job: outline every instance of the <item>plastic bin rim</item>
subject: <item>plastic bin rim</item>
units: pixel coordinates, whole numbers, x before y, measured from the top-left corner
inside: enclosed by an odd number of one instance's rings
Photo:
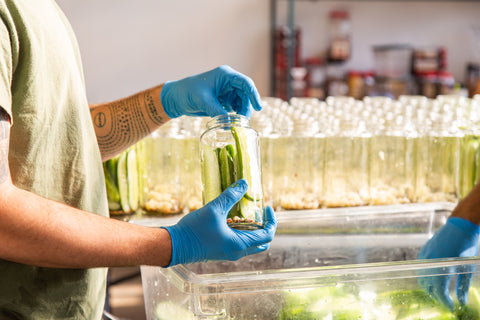
[[[417,260],[349,265],[306,268],[286,269],[208,274],[197,274],[183,265],[178,265],[161,271],[177,288],[186,294],[193,295],[205,295],[228,294],[255,292],[263,292],[290,289],[297,289],[317,287],[335,286],[340,283],[370,281],[394,280],[465,273],[469,271],[457,271],[454,267],[465,266],[480,267],[480,257],[468,257],[466,258],[454,258],[423,260]]]

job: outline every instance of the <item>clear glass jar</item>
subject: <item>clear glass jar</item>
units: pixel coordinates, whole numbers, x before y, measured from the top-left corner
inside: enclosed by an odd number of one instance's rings
[[[143,195],[142,191],[144,186],[145,163],[143,159],[144,145],[143,141],[140,142],[111,159],[107,160],[103,164],[107,195],[110,217],[122,220],[129,220],[131,216],[137,213],[140,204],[143,200]]]
[[[383,205],[409,203],[414,200],[416,179],[415,174],[416,141],[417,135],[416,131],[410,121],[402,116],[391,113],[387,113],[383,124],[378,126],[372,137],[370,162],[371,160],[371,191],[370,193],[372,205]]]
[[[342,114],[335,118],[325,138],[325,163],[324,194],[326,207],[349,207],[366,205],[370,202],[369,185],[370,168],[369,153],[371,136],[362,120],[355,118],[348,114]]]
[[[206,204],[219,196],[221,192],[240,179],[245,179],[248,183],[248,190],[242,198],[230,211],[227,218],[227,222],[231,228],[246,230],[253,230],[263,227],[263,195],[259,139],[257,133],[250,125],[249,119],[243,116],[235,114],[217,116],[207,123],[207,129],[201,136],[201,158],[203,195],[203,203]]]
[[[452,116],[447,114],[436,114],[434,113],[430,115],[431,119],[431,123],[428,127],[428,131],[421,138],[419,142],[419,150],[425,152],[423,159],[423,164],[418,158],[417,163],[425,169],[424,185],[417,183],[417,190],[418,202],[436,202],[441,201],[456,202],[458,199],[458,185],[459,165],[460,143],[463,133],[457,128],[452,120]]]
[[[294,117],[293,122],[293,129],[291,135],[284,138],[288,151],[281,155],[285,161],[284,182],[284,187],[280,195],[280,205],[282,209],[291,210],[316,209],[320,207],[320,197],[322,190],[322,186],[318,177],[322,172],[320,169],[323,162],[323,148],[317,136],[318,132],[318,126],[316,122],[306,114],[302,114]]]
[[[170,215],[183,213],[186,209],[184,183],[184,175],[186,171],[185,162],[190,156],[187,149],[186,140],[180,129],[181,120],[178,118],[170,121],[144,140],[145,148],[145,165],[147,174],[144,192],[145,196],[142,205],[142,209],[146,214],[153,215]]]

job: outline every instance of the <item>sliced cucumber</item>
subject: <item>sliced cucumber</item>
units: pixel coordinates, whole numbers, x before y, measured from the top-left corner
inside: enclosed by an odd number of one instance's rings
[[[129,213],[131,210],[129,203],[128,192],[128,186],[127,163],[127,157],[126,153],[122,153],[119,158],[117,167],[118,181],[119,190],[120,196],[120,202],[122,209],[125,213]]]
[[[237,179],[245,179],[248,183],[249,187],[244,197],[252,201],[258,201],[262,200],[262,189],[260,171],[260,166],[256,159],[249,156],[250,154],[254,155],[258,154],[257,145],[254,141],[249,141],[249,136],[242,127],[232,127],[231,129],[235,142],[236,146],[238,170],[237,175]]]
[[[217,151],[208,145],[204,145],[202,150],[202,154],[203,168],[204,186],[203,199],[205,204],[211,201],[220,195],[222,191],[221,186],[221,179],[220,174],[219,163],[217,155]]]
[[[127,173],[128,199],[130,210],[135,212],[138,208],[139,199],[138,182],[138,173],[137,160],[137,156],[135,148],[133,148],[127,151],[127,155],[126,163]]]
[[[231,184],[235,182],[234,159],[231,154],[227,149],[227,147],[231,147],[228,149],[233,149],[233,145],[228,145],[223,148],[219,148],[218,155],[219,167],[221,178],[221,189],[224,190],[228,188]]]

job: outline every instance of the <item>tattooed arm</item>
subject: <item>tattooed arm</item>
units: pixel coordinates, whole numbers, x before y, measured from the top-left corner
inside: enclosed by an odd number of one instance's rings
[[[163,85],[161,85],[113,102],[90,106],[90,111],[103,161],[107,160],[111,158],[148,135],[170,119],[164,111],[161,103],[160,94]]]
[[[154,265],[165,266],[169,264],[171,257],[171,242],[169,232],[162,228],[148,228],[104,217],[74,208],[61,203],[44,198],[15,186],[12,182],[8,162],[8,158],[10,134],[10,118],[4,110],[0,108],[0,244],[0,259],[44,267],[75,268],[106,267],[140,265]]]

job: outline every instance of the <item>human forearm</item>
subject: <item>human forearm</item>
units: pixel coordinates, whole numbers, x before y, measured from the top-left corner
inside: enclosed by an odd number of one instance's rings
[[[109,159],[150,134],[170,119],[163,110],[161,102],[160,93],[162,89],[161,85],[133,95],[129,97],[111,102],[91,106],[90,111],[100,150],[104,161]]]
[[[0,226],[0,258],[16,262],[45,267],[76,268],[107,267],[137,265],[153,265],[164,266],[169,264],[171,256],[171,243],[169,234],[166,230],[158,228],[147,228],[85,212],[38,196],[12,186],[8,188],[4,184],[1,191],[3,195],[0,199],[0,215],[2,219]]]
[[[461,201],[458,204],[452,213],[452,216],[463,218],[468,220],[480,226],[480,183],[478,183],[467,196]]]

